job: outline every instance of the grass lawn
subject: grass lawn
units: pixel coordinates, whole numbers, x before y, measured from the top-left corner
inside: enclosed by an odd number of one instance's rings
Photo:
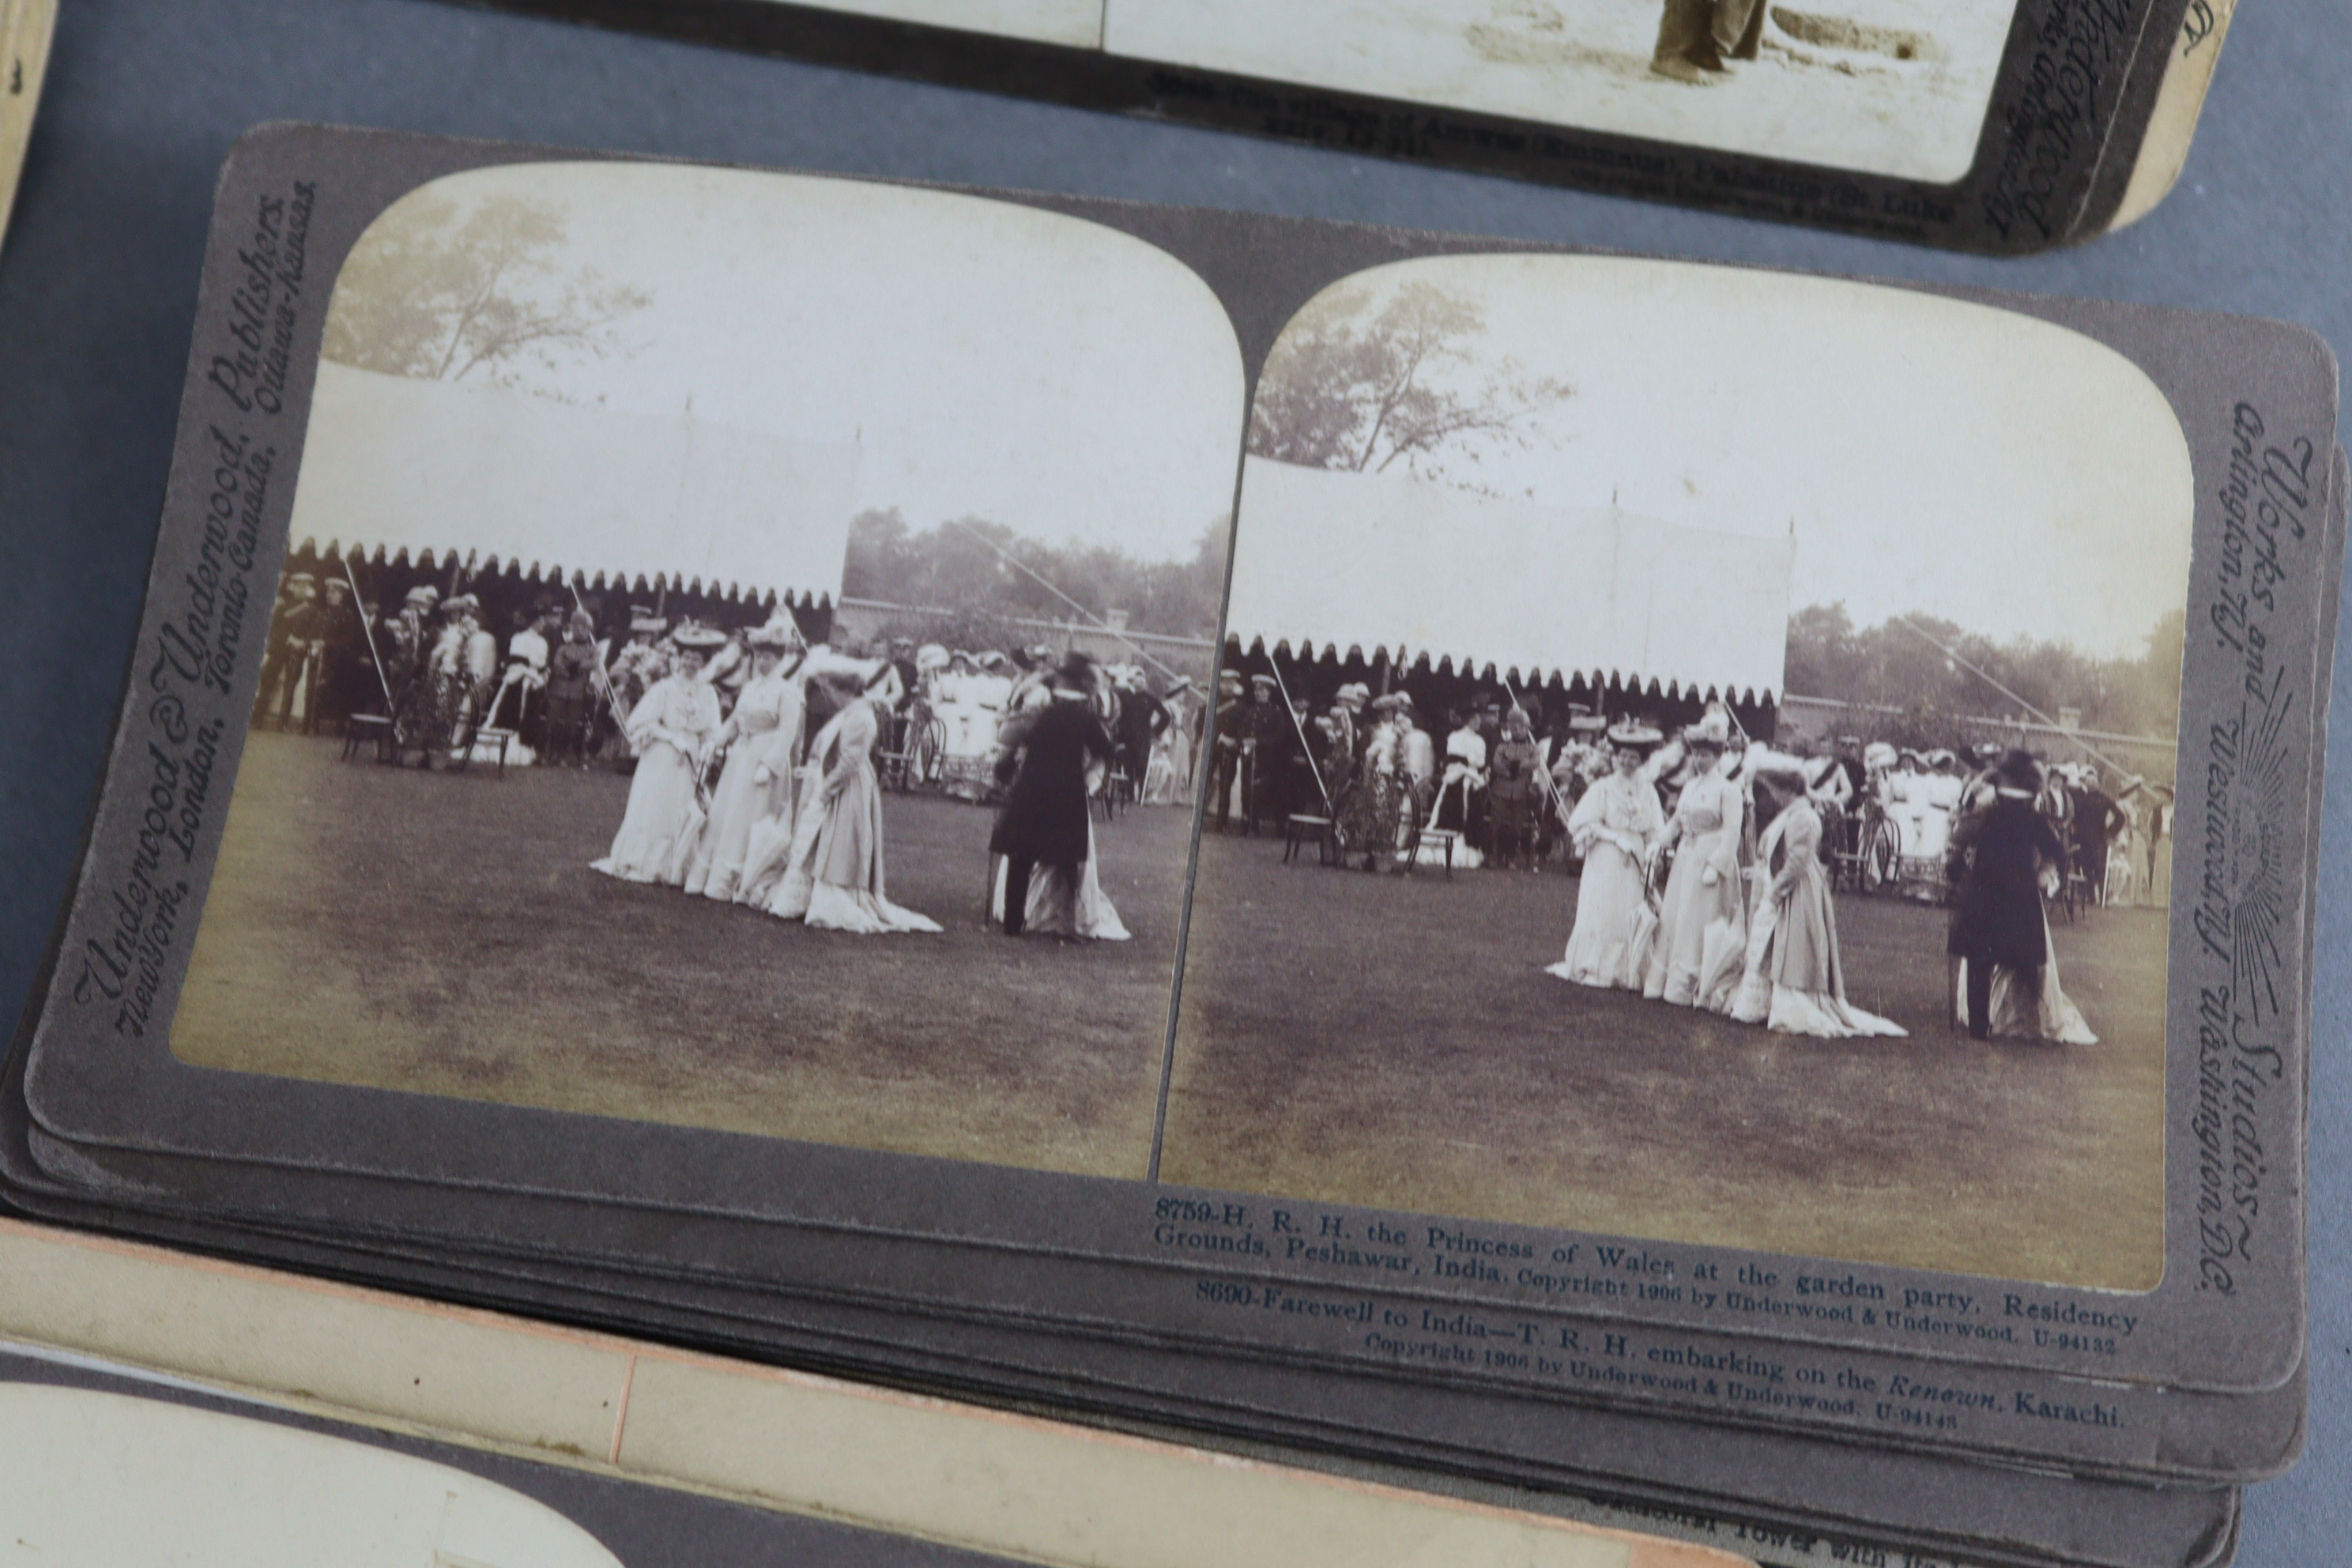
[[[1572,925],[1577,882],[1554,871],[1385,877],[1280,865],[1278,843],[1208,835],[1202,845],[1161,1174],[1169,1182],[1391,1208],[2111,1289],[2149,1289],[2161,1273],[2164,916],[2152,910],[2090,910],[2055,932],[2062,981],[2101,1040],[2091,1047],[1977,1041],[1947,1027],[1943,911],[1895,900],[1840,897],[1838,917],[1852,999],[1906,1026],[1909,1039],[1833,1042],[1797,1038],[1549,977]]]
[[[607,773],[551,769],[436,773],[338,761],[338,743],[258,733],[248,739],[218,866],[171,1037],[175,1055],[199,1065],[1069,1172],[1138,1178],[1148,1173],[1191,823],[1186,809],[1139,808],[1097,829],[1102,881],[1136,940],[1106,945],[1007,939],[981,924],[990,811],[935,797],[886,797],[888,896],[945,924],[945,934],[862,937],[819,931],[664,888],[621,883],[590,870],[621,819],[629,781]]]

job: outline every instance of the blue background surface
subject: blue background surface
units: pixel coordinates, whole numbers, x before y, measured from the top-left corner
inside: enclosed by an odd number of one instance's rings
[[[2171,198],[2138,226],[2081,248],[2021,262],[1956,256],[1408,166],[406,0],[63,0],[59,37],[0,274],[0,1008],[22,1005],[66,889],[125,668],[167,470],[215,171],[237,134],[265,120],[296,119],[1396,224],[1671,255],[2170,304],[2292,319],[2352,346],[2352,203],[2341,182],[2352,161],[2352,15],[2339,0],[2249,0],[2234,25],[2186,173]],[[2342,962],[2352,909],[2352,767],[2336,746],[2328,773],[2312,1116],[2310,1225],[2313,1415],[2308,1454],[2296,1472],[2250,1494],[2242,1563],[2262,1568],[2352,1562],[2352,1095],[2342,1048],[2352,1016],[2352,966]],[[2352,698],[2352,663],[2339,642],[2335,700]]]

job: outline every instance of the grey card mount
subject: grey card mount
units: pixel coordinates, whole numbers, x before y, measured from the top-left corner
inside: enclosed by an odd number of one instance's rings
[[[1368,1374],[1580,1400],[1538,1341],[1936,1365],[1935,1385],[2016,1374],[2228,1397],[2290,1386],[2303,1358],[2300,1211],[2315,792],[2342,520],[2332,358],[2294,328],[2152,308],[1912,289],[1236,215],[674,164],[370,132],[281,126],[248,137],[225,173],[166,513],[114,756],[24,1071],[37,1163],[99,1197],[315,1226],[338,1183],[394,1192],[374,1228],[562,1261],[561,1211],[609,1239],[578,1264],[1190,1342]],[[1988,1446],[2135,1469],[2158,1450],[2057,1399]]]

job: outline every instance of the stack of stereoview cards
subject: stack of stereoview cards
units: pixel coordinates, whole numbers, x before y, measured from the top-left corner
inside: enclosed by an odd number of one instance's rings
[[[1777,1562],[2207,1564],[2231,1552],[2238,1488],[2293,1461],[2304,1418],[2303,1163],[2316,818],[2346,495],[2330,353],[2299,328],[2173,310],[1851,281],[1272,217],[670,163],[365,132],[281,126],[248,137],[224,173],[148,603],[78,887],[8,1069],[6,1192],[27,1215],[880,1381],[1605,1505]]]
[[[2235,0],[479,0],[468,2],[1346,150],[1938,246],[2013,254],[2087,239],[2135,220],[2161,199],[2181,170]]]

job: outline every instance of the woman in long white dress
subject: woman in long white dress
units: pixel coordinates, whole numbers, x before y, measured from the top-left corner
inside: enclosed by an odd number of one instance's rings
[[[1612,772],[1589,786],[1570,818],[1569,832],[1582,862],[1576,917],[1562,962],[1548,968],[1549,973],[1588,986],[1640,989],[1655,926],[1646,886],[1648,866],[1666,826],[1654,785],[1643,773],[1644,759],[1662,739],[1656,729],[1622,724],[1611,730]]]
[[[794,763],[801,740],[805,702],[798,670],[805,651],[787,615],[776,618],[748,635],[753,669],[714,742],[727,756],[711,796],[709,816],[685,875],[684,890],[717,900],[740,900],[755,827],[766,818],[793,819]]]
[[[700,776],[712,753],[721,723],[717,693],[697,675],[709,651],[725,641],[720,634],[689,626],[676,633],[677,654],[672,672],[654,683],[628,713],[624,732],[638,761],[623,821],[606,857],[593,863],[593,868],[623,880],[682,885],[706,816],[698,797]]]
[[[1965,784],[1956,772],[1957,759],[1950,751],[1937,750],[1927,756],[1928,771],[1917,778],[1912,787],[1917,826],[1916,837],[1906,842],[1902,852],[1906,857],[1930,862],[1941,862],[1947,851],[1952,828],[1961,805]]]
[[[1757,843],[1757,862],[1761,878],[1750,924],[1744,974],[1728,1008],[1731,1017],[1781,1032],[1828,1038],[1906,1036],[1903,1027],[1849,1002],[1830,883],[1821,855],[1822,818],[1807,795],[1801,766],[1794,758],[1773,755],[1750,759],[1759,818],[1772,813]]]
[[[935,680],[935,710],[941,722],[941,769],[950,793],[976,800],[985,794],[987,768],[995,752],[995,739],[1013,682],[1002,670],[1002,656],[992,656],[988,664],[959,650],[950,656],[950,666]]]
[[[866,689],[887,679],[887,664],[866,683],[830,674],[844,703],[810,745],[806,780],[783,876],[765,905],[770,913],[816,927],[862,934],[940,931],[938,922],[890,902],[887,897],[881,788],[871,753],[880,735],[880,715]]]
[[[1903,750],[1884,780],[1883,797],[1887,816],[1895,830],[1899,859],[1917,859],[1924,802],[1921,792],[1923,775],[1919,770],[1920,754],[1906,748]]]
[[[1647,963],[1643,994],[1678,1005],[1715,1006],[1740,976],[1733,955],[1745,950],[1746,921],[1738,856],[1745,814],[1743,790],[1722,772],[1723,742],[1711,734],[1695,731],[1685,738],[1692,766],[1661,838],[1661,848],[1676,850],[1663,898],[1654,947]]]

